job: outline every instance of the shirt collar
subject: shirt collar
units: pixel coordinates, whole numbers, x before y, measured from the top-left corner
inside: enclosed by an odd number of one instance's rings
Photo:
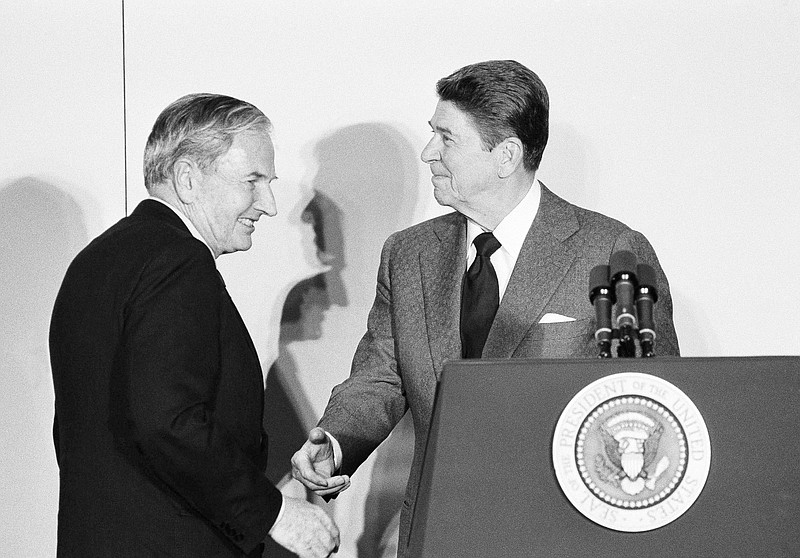
[[[208,244],[194,225],[187,217],[174,206],[168,202],[160,198],[153,196],[149,196],[148,199],[156,201],[170,208],[181,220],[185,224],[192,236],[202,242],[211,252],[215,260],[216,257]]]
[[[505,251],[515,260],[518,256],[528,232],[538,211],[541,198],[541,188],[535,181],[525,196],[509,214],[508,213],[492,232]],[[487,231],[472,220],[467,219],[467,237],[469,247],[478,235]]]

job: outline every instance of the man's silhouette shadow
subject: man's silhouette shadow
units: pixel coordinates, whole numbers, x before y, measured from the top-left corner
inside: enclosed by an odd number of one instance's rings
[[[367,310],[375,293],[375,275],[382,245],[390,234],[411,224],[418,196],[419,166],[416,153],[402,134],[389,125],[368,123],[343,128],[317,142],[313,148],[316,170],[312,183],[315,195],[302,215],[314,227],[318,256],[331,270],[298,283],[288,294],[282,313],[279,356],[268,376],[266,390],[266,425],[270,440],[270,477],[275,483],[290,473],[290,458],[303,443],[318,418],[303,389],[304,382],[314,382],[315,370],[300,370],[287,347],[295,341],[303,342],[294,350],[314,352],[303,360],[321,368],[335,366],[336,380],[327,386],[327,391],[347,376],[355,345],[345,347],[341,335],[350,339],[363,335]],[[371,482],[366,504],[364,530],[358,542],[358,556],[376,556],[379,541],[401,503],[413,448],[413,430],[401,426],[377,452],[371,479],[361,478],[362,487]],[[336,330],[322,323],[326,312],[337,318]],[[270,556],[292,556],[277,549]],[[351,538],[358,533],[344,533]]]

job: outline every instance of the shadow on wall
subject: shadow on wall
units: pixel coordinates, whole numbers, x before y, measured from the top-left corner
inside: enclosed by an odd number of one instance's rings
[[[56,295],[66,269],[74,255],[87,244],[87,231],[82,211],[76,202],[57,187],[33,177],[24,177],[0,187],[0,425],[0,444],[2,448],[0,479],[5,501],[13,503],[6,509],[14,515],[0,518],[7,532],[4,543],[12,547],[5,549],[12,555],[29,555],[34,549],[13,546],[30,544],[30,532],[41,533],[36,544],[42,544],[42,537],[52,536],[48,543],[55,540],[55,529],[58,475],[52,439],[53,401],[48,354],[48,335],[50,316]]]
[[[47,336],[52,306],[63,275],[72,258],[88,241],[82,213],[76,202],[56,187],[35,178],[22,178],[0,189],[0,277],[3,318],[0,322],[0,350],[4,352],[0,364],[7,372],[1,377],[17,382],[24,392],[49,380],[49,365],[47,359]]]
[[[264,427],[269,436],[270,452],[267,475],[276,485],[287,482],[291,469],[290,461],[293,454],[304,442],[308,432],[315,424],[317,419],[300,381],[296,363],[287,348],[293,342],[321,339],[325,311],[331,306],[327,282],[332,281],[338,284],[336,267],[332,267],[331,271],[303,280],[290,289],[285,300],[280,321],[279,348],[278,357],[271,367],[266,379],[265,398]],[[334,257],[326,252],[326,239],[323,229],[323,214],[327,212],[329,221],[334,232],[331,236],[341,237],[337,208],[320,194],[316,193],[302,213],[302,220],[311,224],[315,235],[314,240],[319,260],[326,264]]]
[[[270,436],[270,478],[277,482],[289,472],[291,455],[305,442],[307,431],[317,420],[302,386],[314,381],[316,371],[340,367],[330,359],[346,359],[340,374],[347,372],[355,345],[342,340],[357,339],[363,334],[366,314],[361,308],[370,306],[375,292],[375,276],[383,243],[390,234],[411,224],[417,203],[419,175],[417,153],[402,134],[389,125],[370,123],[343,128],[322,139],[312,148],[317,170],[311,183],[315,194],[303,213],[303,219],[313,224],[320,261],[330,266],[330,271],[299,283],[288,294],[282,313],[279,356],[267,379],[267,430]],[[359,556],[377,556],[377,544],[395,512],[401,504],[413,447],[413,433],[405,436],[393,435],[378,451],[365,511],[366,523],[359,544]],[[323,328],[325,313],[335,306],[352,310],[336,328]],[[296,350],[308,351],[301,360],[315,363],[301,370],[287,347],[297,341],[305,342]],[[342,379],[341,374],[329,387]]]
[[[321,140],[312,150],[318,167],[311,186],[319,196],[325,252],[331,256],[335,275],[344,279],[347,275],[346,267],[350,268],[350,275],[369,274],[370,304],[374,295],[374,280],[381,248],[387,236],[410,223],[417,203],[419,174],[418,154],[403,135],[391,126],[372,123],[346,127]],[[355,288],[332,282],[328,288],[333,304],[348,305],[347,294],[355,295]]]
[[[278,357],[270,368],[265,385],[265,398],[264,427],[269,436],[270,449],[267,476],[273,483],[282,486],[291,481],[291,456],[306,441],[307,432],[316,424],[316,416],[300,381],[296,363],[287,348],[293,342],[321,339],[325,311],[331,306],[327,284],[337,273],[333,270],[305,279],[291,288],[287,295],[281,314]],[[337,208],[317,192],[301,214],[302,221],[312,224],[318,259],[327,265],[333,257],[326,253],[326,239],[323,229],[323,215],[327,214],[332,237],[342,237]],[[263,557],[278,558],[296,556],[267,538]],[[291,496],[297,497],[304,492],[307,501],[319,504],[320,500],[295,481]]]

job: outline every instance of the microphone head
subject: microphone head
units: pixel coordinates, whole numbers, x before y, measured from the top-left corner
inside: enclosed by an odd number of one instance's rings
[[[619,276],[626,273],[635,277],[637,261],[636,255],[629,251],[619,251],[611,255],[609,262],[611,281],[616,281]]]
[[[650,292],[652,294],[653,302],[657,302],[657,279],[655,271],[650,265],[644,264],[638,264],[636,268],[636,273],[637,275],[639,288],[647,288]]]
[[[589,292],[590,302],[594,302],[594,299],[601,289],[605,289],[610,290],[610,277],[609,272],[610,268],[609,265],[598,265],[591,269],[589,276]]]

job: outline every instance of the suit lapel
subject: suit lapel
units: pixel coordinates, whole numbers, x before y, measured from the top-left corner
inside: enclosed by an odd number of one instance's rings
[[[569,204],[557,197],[542,184],[542,194],[539,209],[524,242],[502,301],[487,339],[483,354],[484,358],[510,358],[530,328],[537,324],[545,308],[574,261],[576,254],[565,247],[564,241],[578,230],[578,222]]]
[[[460,357],[461,350],[460,331],[460,298],[461,282],[465,267],[466,257],[466,222],[464,217],[454,212],[434,222],[432,241],[423,247],[420,253],[420,269],[428,340],[437,378],[440,377],[442,367],[445,361]]]

